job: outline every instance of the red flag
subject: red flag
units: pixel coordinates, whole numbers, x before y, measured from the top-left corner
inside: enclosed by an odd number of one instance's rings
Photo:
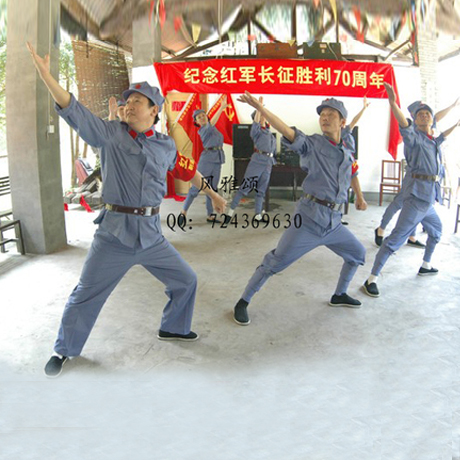
[[[192,145],[192,158],[187,157],[178,152],[176,166],[173,172],[173,176],[184,181],[189,181],[195,174],[200,155],[203,149],[201,139],[197,132],[199,128],[194,125],[193,114],[194,110],[201,108],[201,102],[198,94],[193,94],[189,99],[180,113],[177,119],[177,123],[182,127],[187,134]]]
[[[87,212],[94,212],[90,206],[86,201],[83,195],[82,195],[80,199],[80,205],[84,207],[85,208]]]
[[[226,96],[228,105],[221,115],[215,126],[224,136],[224,143],[228,144],[233,145],[233,141],[232,137],[233,131],[233,124],[239,124],[239,121],[231,95],[227,94]],[[207,114],[211,120],[220,107],[226,95],[222,95]]]

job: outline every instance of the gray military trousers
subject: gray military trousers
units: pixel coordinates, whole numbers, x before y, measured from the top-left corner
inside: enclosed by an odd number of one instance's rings
[[[172,333],[186,334],[190,332],[197,285],[197,276],[174,247],[159,232],[157,240],[153,245],[145,249],[139,247],[131,248],[122,244],[116,237],[105,231],[97,230],[83,267],[80,279],[70,296],[65,307],[54,350],[63,356],[79,356],[107,298],[129,269],[135,265],[141,265],[166,286],[165,292],[169,299],[163,311],[160,329]],[[146,321],[142,317],[138,321]]]

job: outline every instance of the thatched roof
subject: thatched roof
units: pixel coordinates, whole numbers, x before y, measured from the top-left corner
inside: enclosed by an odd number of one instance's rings
[[[245,27],[260,9],[273,5],[285,4],[291,7],[295,4],[302,5],[313,10],[321,9],[323,30],[315,34],[315,39],[320,41],[333,24],[332,18],[334,14],[332,5],[337,4],[337,13],[341,27],[353,36],[357,31],[356,17],[362,18],[361,40],[373,45],[385,55],[392,53],[392,57],[402,57],[411,53],[401,45],[410,39],[410,5],[414,3],[426,13],[432,5],[436,7],[436,28],[442,41],[439,47],[440,56],[456,53],[460,46],[460,3],[453,0],[383,0],[335,0],[276,1],[265,0],[163,0],[165,17],[162,29],[162,43],[165,59],[170,58],[187,50],[189,54],[213,34],[219,32],[225,38],[224,24],[228,18],[234,17],[233,23],[228,25],[232,32]],[[74,20],[84,29],[97,38],[117,44],[128,51],[132,50],[132,21],[142,16],[153,16],[158,10],[161,0],[61,0],[61,4]],[[380,28],[388,27],[388,34],[379,32],[378,36],[372,36],[369,18],[378,23]],[[406,30],[398,30],[398,37],[389,29],[399,24],[405,25]],[[193,41],[193,28],[199,26],[201,30],[199,40]],[[268,34],[273,35],[276,40],[276,31],[264,30]],[[263,23],[258,25],[260,30],[265,28]]]

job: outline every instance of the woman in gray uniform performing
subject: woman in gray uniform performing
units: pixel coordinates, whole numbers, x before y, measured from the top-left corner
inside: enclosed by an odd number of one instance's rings
[[[200,128],[198,132],[202,141],[204,148],[201,154],[197,167],[197,169],[210,185],[214,191],[217,191],[220,178],[222,165],[225,161],[223,146],[224,137],[215,126],[220,116],[227,106],[226,98],[211,120],[203,109],[195,110],[193,114],[195,125]],[[192,186],[187,195],[181,214],[185,217],[189,208],[202,189]],[[214,222],[212,201],[206,197],[207,222]]]

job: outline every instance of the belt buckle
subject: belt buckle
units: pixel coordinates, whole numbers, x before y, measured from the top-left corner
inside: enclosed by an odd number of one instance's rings
[[[148,217],[152,216],[152,212],[153,208],[151,206],[143,208],[143,212],[142,215]]]
[[[112,211],[113,209],[112,205],[110,204],[105,204],[105,208],[109,211]]]
[[[336,211],[340,210],[340,207],[341,205],[337,203],[333,202],[331,202],[330,204],[329,202],[329,206],[331,210]]]

